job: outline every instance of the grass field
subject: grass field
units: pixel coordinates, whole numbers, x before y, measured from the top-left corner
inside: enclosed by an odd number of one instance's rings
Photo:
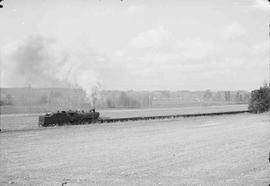
[[[192,107],[170,108],[161,108],[139,109],[129,109],[99,110],[99,113],[100,111],[102,117],[106,117],[117,118],[125,117],[148,116],[162,115],[181,114],[188,114],[213,112],[236,111],[243,110],[247,109],[247,105],[225,105],[223,106],[214,106]],[[6,115],[0,115],[0,126],[2,130],[7,130],[28,129],[33,129],[38,128],[38,115],[41,115],[39,114],[8,114]]]
[[[64,183],[70,185],[173,185],[268,185],[270,181],[270,172],[268,159],[270,128],[270,117],[269,113],[255,115],[246,113],[235,115],[188,118],[184,118],[169,120],[158,120],[96,125],[68,126],[28,131],[12,131],[0,133],[1,144],[0,149],[1,154],[0,163],[0,185],[60,185]]]

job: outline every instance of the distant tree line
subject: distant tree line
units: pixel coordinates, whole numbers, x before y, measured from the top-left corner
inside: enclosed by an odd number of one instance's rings
[[[188,106],[188,105],[217,104],[248,104],[250,97],[250,93],[246,91],[213,91],[209,90],[201,91],[170,91],[166,90],[148,91],[135,91],[131,90],[127,91],[109,90],[102,90],[97,93],[98,95],[95,101],[96,108],[136,108],[159,107],[166,107],[184,105]],[[30,88],[17,88],[15,89],[1,89],[1,105],[28,106],[42,106],[48,108],[53,108],[62,109],[66,108],[75,109],[85,109],[91,107],[84,91],[80,89],[50,88],[46,89]]]
[[[105,104],[100,102],[100,106],[111,108],[135,108],[142,107],[143,104],[142,103],[139,99],[127,94],[126,92],[121,92],[119,96],[115,97],[109,96],[106,98]]]

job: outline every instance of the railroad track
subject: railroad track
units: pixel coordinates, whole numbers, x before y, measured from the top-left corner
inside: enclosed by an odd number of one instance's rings
[[[187,114],[166,115],[151,116],[137,117],[116,118],[103,118],[99,119],[96,123],[107,123],[124,122],[131,121],[150,120],[166,119],[183,118],[192,117],[209,116],[224,115],[228,115],[246,113],[251,112],[248,110],[242,110],[240,111],[235,111],[221,112],[205,113]],[[55,127],[43,127],[27,129],[9,130],[1,130],[1,133],[6,132],[17,132],[32,131],[48,129],[59,128],[54,126]]]

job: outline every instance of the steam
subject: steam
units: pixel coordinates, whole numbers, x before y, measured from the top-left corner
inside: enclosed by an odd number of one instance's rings
[[[85,48],[82,46],[72,46],[73,48],[69,49],[62,44],[53,39],[40,36],[30,36],[21,41],[8,44],[0,49],[1,75],[1,87],[25,87],[30,85],[34,87],[46,88],[47,87],[57,87],[80,88],[84,90],[87,96],[88,101],[94,105],[94,100],[97,99],[97,94],[101,87],[101,83],[99,75],[96,69],[98,64],[103,57],[102,55],[91,49]]]

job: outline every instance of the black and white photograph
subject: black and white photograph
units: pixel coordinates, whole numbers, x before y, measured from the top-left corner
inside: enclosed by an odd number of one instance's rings
[[[53,0],[0,0],[0,186],[187,186],[270,186],[270,0]]]

